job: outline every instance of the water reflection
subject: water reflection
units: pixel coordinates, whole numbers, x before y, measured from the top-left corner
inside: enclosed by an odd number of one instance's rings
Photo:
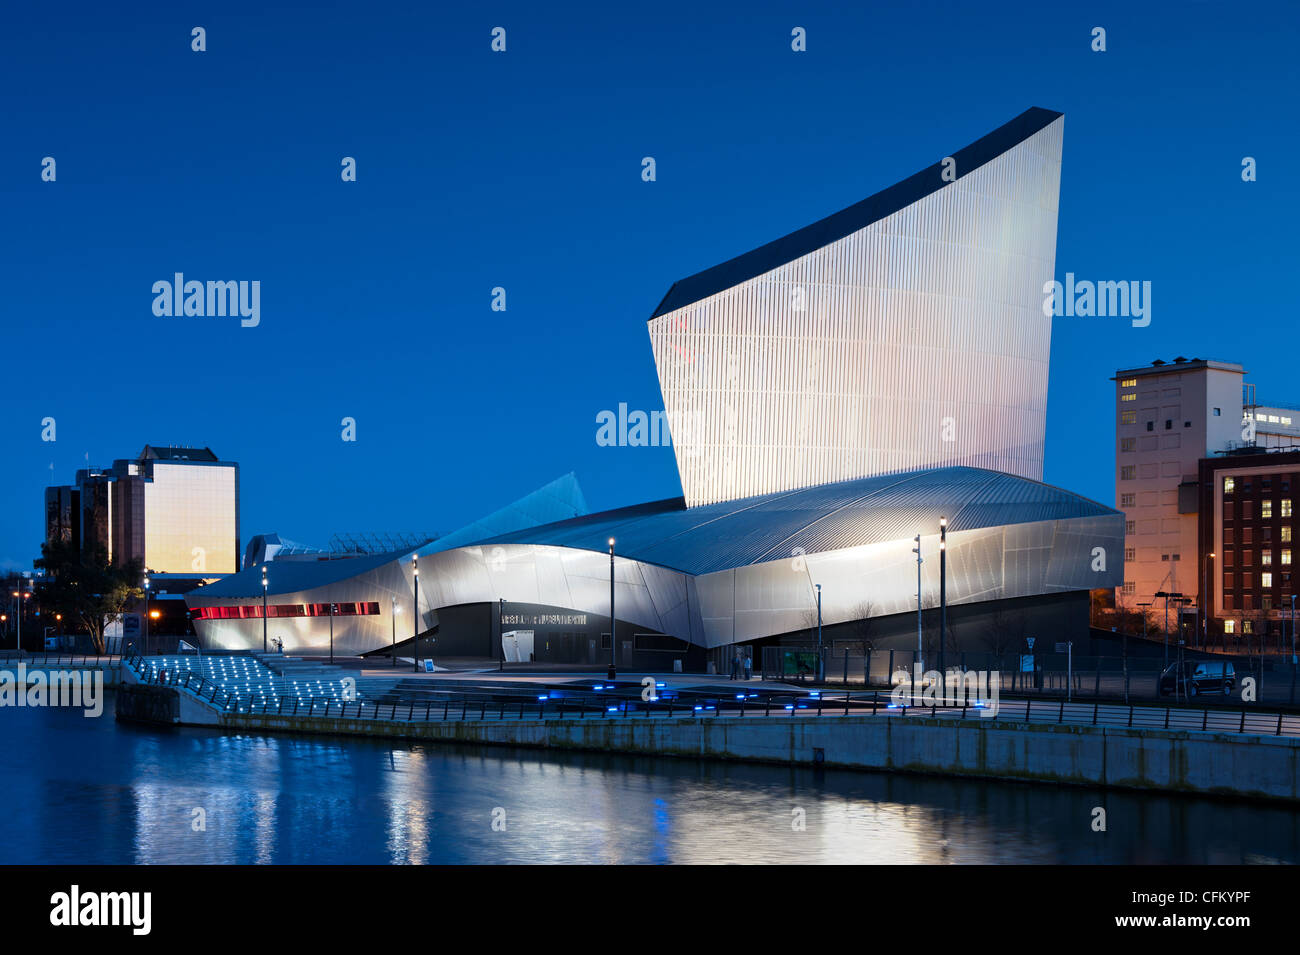
[[[0,814],[0,862],[91,863],[648,863],[815,862],[842,863],[1291,863],[1300,859],[1300,822],[1285,806],[961,780],[516,750],[393,745],[377,741],[221,734],[200,730],[153,730],[88,719],[73,711],[0,709],[0,785],[14,810]],[[1093,808],[1106,808],[1108,831],[1092,832]]]

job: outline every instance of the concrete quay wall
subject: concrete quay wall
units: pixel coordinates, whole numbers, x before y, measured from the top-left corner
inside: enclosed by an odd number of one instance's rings
[[[993,719],[950,720],[911,716],[735,717],[523,719],[410,722],[399,720],[278,716],[274,714],[223,714],[219,724],[230,729],[399,738],[484,745],[498,745],[744,761],[903,772],[1300,801],[1300,739],[1239,734],[1010,722]]]

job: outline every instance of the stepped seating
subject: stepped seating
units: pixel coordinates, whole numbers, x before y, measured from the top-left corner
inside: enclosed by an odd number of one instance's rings
[[[181,681],[187,673],[198,673],[232,696],[225,709],[232,712],[247,712],[254,708],[273,707],[296,700],[300,705],[318,701],[344,702],[347,676],[340,668],[276,654],[249,653],[200,655],[178,654],[143,657],[139,677],[146,682],[159,682],[160,674],[167,673],[161,679],[172,683]],[[355,695],[348,694],[348,702],[370,699],[368,679],[356,680]]]

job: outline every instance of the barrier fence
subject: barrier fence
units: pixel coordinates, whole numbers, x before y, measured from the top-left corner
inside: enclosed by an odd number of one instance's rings
[[[948,671],[997,673],[1002,693],[1105,699],[1146,699],[1198,697],[1208,696],[1190,681],[1174,684],[1164,695],[1160,691],[1160,677],[1166,665],[1162,657],[1082,656],[1051,653],[1000,655],[964,652],[945,654],[944,667]],[[763,647],[761,673],[763,680],[804,682],[809,684],[872,687],[891,687],[899,670],[911,677],[919,657],[916,651],[884,650],[861,653],[812,647]],[[1231,664],[1234,684],[1231,692],[1219,694],[1235,703],[1240,702],[1245,679],[1253,680],[1253,700],[1292,705],[1300,703],[1300,665],[1251,657],[1183,657],[1184,663]],[[937,654],[924,660],[924,671],[939,671],[940,664]],[[1177,653],[1172,653],[1170,663],[1177,663]]]

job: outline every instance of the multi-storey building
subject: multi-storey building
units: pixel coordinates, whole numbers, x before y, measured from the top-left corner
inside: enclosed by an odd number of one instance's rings
[[[1188,614],[1203,612],[1202,591],[1211,549],[1203,549],[1199,516],[1204,504],[1201,471],[1204,460],[1221,454],[1300,445],[1300,412],[1256,402],[1254,385],[1244,382],[1245,370],[1239,363],[1178,356],[1171,363],[1158,360],[1150,365],[1119,370],[1113,379],[1116,385],[1116,506],[1125,513],[1125,578],[1117,600],[1130,609],[1147,606],[1158,615],[1164,611],[1167,599],[1156,594],[1169,594],[1172,620],[1182,605]]]
[[[1201,551],[1204,556],[1207,602],[1202,624],[1210,640],[1265,637],[1265,646],[1275,646],[1278,640],[1291,637],[1297,587],[1295,575],[1296,505],[1300,500],[1300,450],[1248,448],[1200,462],[1199,534]]]
[[[75,541],[80,548],[96,541],[114,562],[138,561],[143,567],[158,573],[197,574],[225,574],[239,570],[238,464],[220,461],[209,448],[157,447],[147,445],[135,459],[116,460],[111,468],[88,468],[77,471],[75,485],[46,488],[46,540]]]
[[[1158,602],[1155,593],[1178,593],[1197,599],[1197,476],[1200,459],[1241,439],[1243,366],[1215,360],[1177,358],[1170,363],[1158,361],[1149,366],[1120,370],[1116,375],[1116,507],[1125,513],[1125,575],[1120,601],[1129,607]]]

